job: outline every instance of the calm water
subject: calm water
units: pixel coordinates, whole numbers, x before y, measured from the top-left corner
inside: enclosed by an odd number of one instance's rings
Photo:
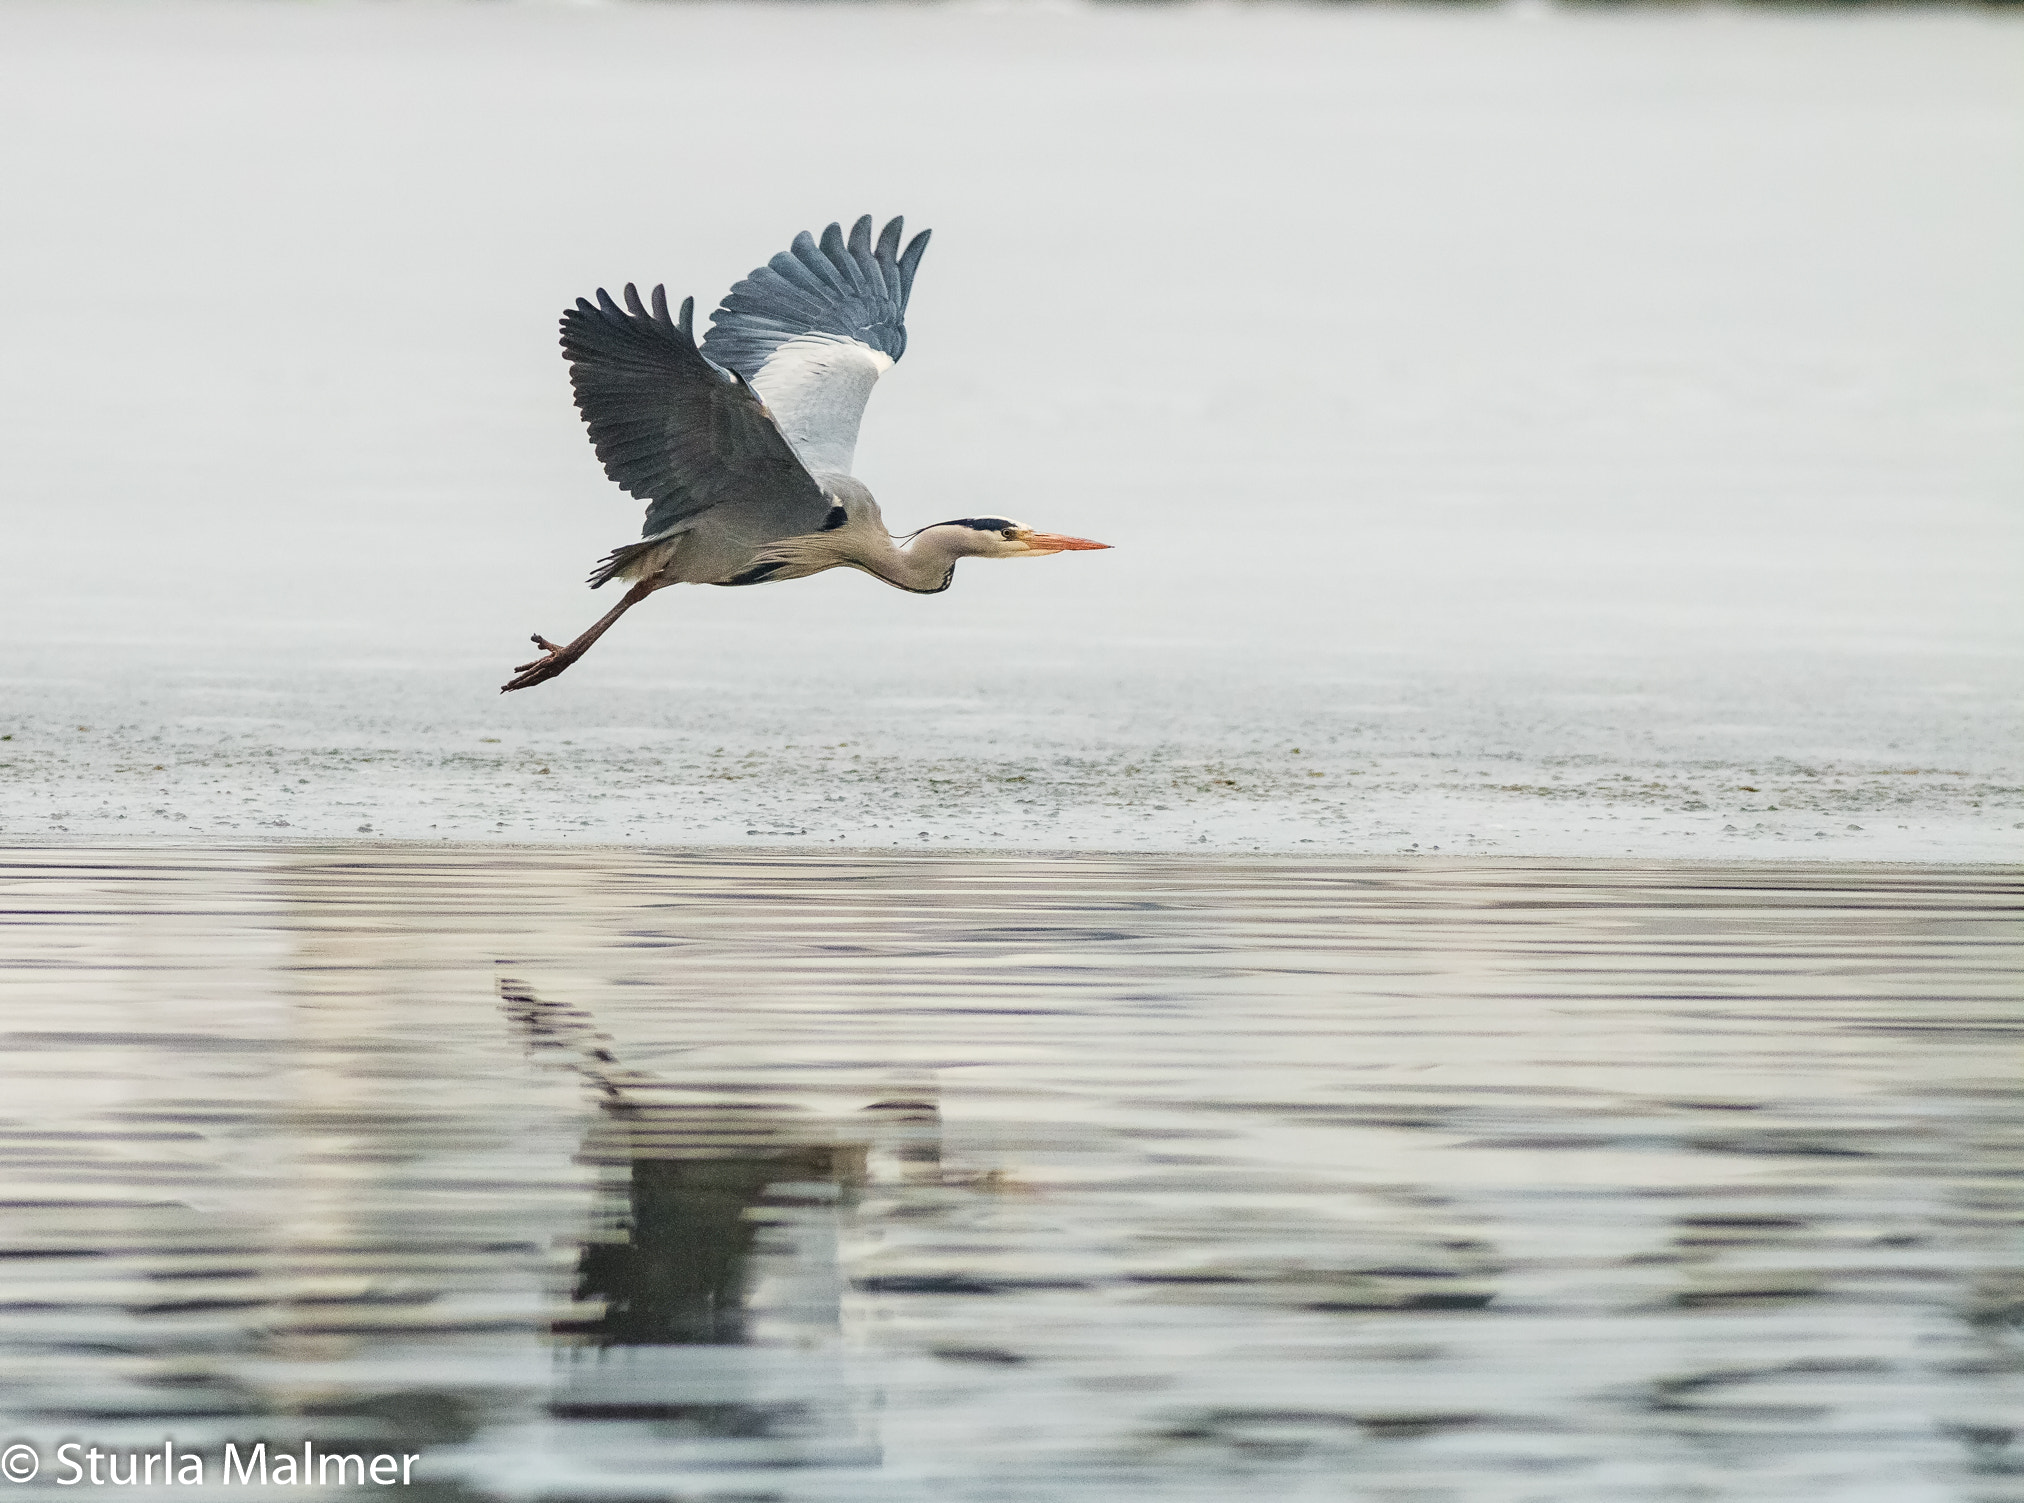
[[[13,1496],[74,1497],[51,1458],[70,1439],[116,1456],[166,1440],[216,1464],[223,1445],[420,1455],[409,1495],[818,1501],[1358,1499],[1379,1503],[1622,1503],[1626,1500],[2006,1500],[2024,1497],[2018,1077],[2019,878],[1989,869],[980,858],[812,859],[446,849],[87,850],[68,846],[4,855],[0,1441],[34,1445],[42,1472]]]

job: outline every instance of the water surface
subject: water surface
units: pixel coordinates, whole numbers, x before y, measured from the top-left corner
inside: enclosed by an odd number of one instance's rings
[[[0,1441],[217,1450],[224,1442],[414,1454],[434,1496],[843,1500],[1340,1499],[1457,1503],[1659,1500],[2001,1500],[2021,1497],[2019,1312],[2018,876],[1991,868],[899,856],[862,858],[446,848],[87,849],[70,845],[4,855]],[[48,1466],[19,1496],[67,1497]]]

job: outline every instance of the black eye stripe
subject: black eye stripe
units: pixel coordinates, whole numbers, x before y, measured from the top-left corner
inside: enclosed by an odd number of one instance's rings
[[[1004,532],[1010,530],[1016,530],[1017,524],[1009,520],[1001,518],[964,518],[936,525],[945,525],[960,526],[980,531]]]

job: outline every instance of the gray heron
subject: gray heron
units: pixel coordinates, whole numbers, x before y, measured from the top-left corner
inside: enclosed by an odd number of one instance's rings
[[[693,297],[671,318],[663,286],[645,304],[629,283],[621,306],[603,289],[562,314],[561,339],[578,408],[609,479],[647,504],[641,539],[610,552],[589,577],[593,589],[619,578],[631,585],[614,609],[565,646],[532,636],[544,655],[518,667],[501,692],[532,687],[566,671],[626,612],[657,590],[680,583],[744,586],[800,578],[838,567],[854,568],[914,594],[946,591],[961,558],[1021,558],[1108,547],[1086,539],[1042,532],[1001,516],[967,517],[928,526],[900,539],[889,533],[869,489],[850,474],[861,417],[875,381],[906,351],[904,313],[930,231],[921,231],[901,250],[904,219],[892,218],[874,242],[869,214],[845,233],[833,222],[818,239],[804,231],[782,252],[734,286],[714,313],[700,349],[692,335]]]

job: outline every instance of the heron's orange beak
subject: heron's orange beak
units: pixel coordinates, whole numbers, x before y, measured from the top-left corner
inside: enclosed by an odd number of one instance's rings
[[[1029,531],[1021,535],[1020,540],[1036,552],[1049,553],[1062,551],[1106,549],[1113,546],[1091,540],[1069,536]]]

